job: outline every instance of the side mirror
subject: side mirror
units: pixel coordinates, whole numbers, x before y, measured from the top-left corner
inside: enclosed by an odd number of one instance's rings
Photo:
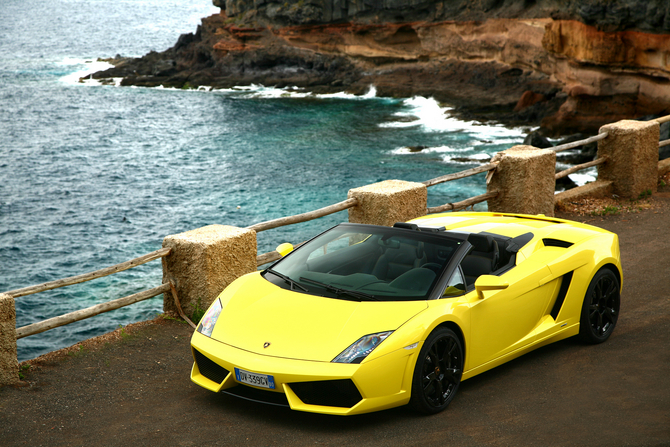
[[[480,299],[484,299],[484,295],[483,292],[486,291],[503,290],[509,287],[509,283],[503,280],[499,277],[491,275],[482,275],[478,277],[475,283],[475,287],[477,294]]]
[[[276,250],[282,257],[285,256],[295,249],[291,243],[281,243],[276,249]]]

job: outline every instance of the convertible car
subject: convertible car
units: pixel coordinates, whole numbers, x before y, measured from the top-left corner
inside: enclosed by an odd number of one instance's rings
[[[473,212],[430,215],[390,227],[345,223],[335,226],[293,250],[289,243],[277,248],[284,257],[264,270],[241,277],[226,288],[207,310],[192,337],[192,381],[206,389],[310,412],[345,415],[375,411],[407,404],[422,413],[436,413],[446,408],[457,392],[460,382],[544,345],[576,335],[587,343],[602,343],[612,334],[618,318],[622,280],[618,236],[589,225],[541,216]]]

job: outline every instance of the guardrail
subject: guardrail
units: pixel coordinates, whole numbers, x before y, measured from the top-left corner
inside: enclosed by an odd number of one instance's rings
[[[105,312],[123,307],[157,296],[170,290],[170,284],[161,284],[163,285],[145,291],[80,310],[22,327],[16,329],[16,340],[36,334],[97,315]],[[170,250],[164,248],[143,256],[113,266],[77,276],[57,280],[37,285],[10,291],[3,293],[14,299],[20,297],[93,280],[133,268],[169,255]]]
[[[527,146],[517,146],[495,155],[490,162],[481,166],[418,183],[397,181],[389,181],[348,191],[350,197],[338,203],[309,212],[259,223],[243,228],[213,226],[181,234],[181,238],[165,237],[164,248],[132,260],[90,273],[14,290],[0,294],[0,340],[11,339],[9,347],[0,346],[0,385],[18,381],[18,364],[16,358],[16,340],[164,294],[164,311],[175,311],[193,326],[181,306],[194,309],[195,300],[193,278],[201,275],[200,282],[210,285],[203,303],[202,286],[196,293],[198,306],[207,306],[229,282],[240,276],[281,257],[277,251],[256,255],[256,233],[284,226],[313,220],[349,209],[349,220],[389,225],[396,221],[407,220],[422,215],[463,209],[488,200],[490,210],[531,214],[542,213],[552,216],[555,202],[560,201],[563,193],[554,196],[554,181],[593,166],[621,165],[619,170],[639,181],[640,174],[631,172],[630,156],[639,157],[643,151],[652,152],[670,144],[670,140],[661,141],[650,148],[649,140],[658,142],[658,125],[670,121],[668,116],[647,122],[621,122],[603,127],[597,136],[547,149],[538,149]],[[15,328],[14,300],[22,296],[88,281],[123,271],[158,259],[163,259],[164,284],[148,290],[19,328]],[[487,192],[462,201],[429,208],[426,204],[426,188],[475,175],[486,172]],[[653,186],[647,174],[642,183],[623,193],[617,187],[617,174],[612,174],[613,169],[599,169],[598,188],[588,187],[586,194],[617,191],[620,196],[629,196],[641,188],[655,189],[657,175],[670,171],[670,158],[653,165]],[[590,162],[577,165],[560,172],[555,172],[555,153],[595,142],[599,143],[598,158]],[[176,262],[184,253],[198,257],[203,254],[202,250],[208,250],[227,260],[225,272],[221,272],[220,263],[204,267],[194,259],[190,262]],[[202,249],[202,241],[198,239],[204,230],[208,232],[206,248]],[[571,197],[578,195],[580,187],[566,192]],[[183,248],[194,243],[200,248],[195,251]],[[528,205],[526,209],[513,209],[516,203]],[[185,271],[180,270],[179,264],[191,265]],[[538,205],[537,198],[544,195],[547,199]],[[522,177],[512,175],[522,170]],[[551,181],[547,181],[547,174],[551,172]],[[549,185],[542,192],[541,184]],[[12,332],[9,337],[2,332]],[[178,296],[185,296],[181,303]]]

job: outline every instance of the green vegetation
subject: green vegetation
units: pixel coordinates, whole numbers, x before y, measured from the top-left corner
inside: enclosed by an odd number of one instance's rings
[[[122,338],[126,338],[130,336],[130,334],[126,332],[125,328],[120,324],[119,323],[120,333],[120,334]]]
[[[193,311],[191,315],[191,320],[197,325],[200,321],[204,315],[207,309],[203,309],[201,306],[201,298],[198,298]]]
[[[187,322],[180,318],[177,318],[169,314],[164,313],[158,315],[165,320],[175,321],[180,323],[187,324],[185,323]]]
[[[25,374],[24,376],[23,372],[27,372],[32,366],[32,365],[27,363],[20,366],[19,375],[20,380],[24,380],[25,378]]]
[[[621,208],[617,206],[616,206],[609,205],[600,210],[594,211],[591,214],[595,216],[597,215],[601,216],[614,215],[618,214]]]
[[[78,351],[73,350],[68,352],[67,355],[73,357],[75,357],[82,354],[87,352],[88,350],[81,344],[79,344],[78,347]]]
[[[638,200],[644,199],[650,197],[651,197],[652,193],[650,189],[648,189],[644,191],[638,196]]]

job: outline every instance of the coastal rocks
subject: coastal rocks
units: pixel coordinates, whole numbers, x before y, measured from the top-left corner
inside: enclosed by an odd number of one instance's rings
[[[562,90],[569,96],[556,114],[548,117],[541,124],[551,132],[568,127],[573,132],[588,132],[601,125],[627,118],[666,113],[670,107],[670,90],[666,87],[670,81],[670,66],[667,61],[670,50],[670,34],[651,34],[634,31],[612,32],[603,32],[582,23],[572,21],[548,22],[543,40],[543,46],[553,57],[553,75],[563,86]]]
[[[545,136],[596,132],[600,126],[621,119],[670,113],[670,35],[657,33],[670,26],[670,8],[664,2],[652,1],[642,4],[633,0],[604,2],[597,0],[578,2],[498,0],[436,2],[429,0],[382,0],[378,2],[331,0],[303,0],[278,3],[265,0],[214,0],[223,12],[204,19],[196,34],[182,35],[173,49],[122,62],[109,70],[92,75],[97,79],[123,77],[122,85],[193,87],[203,85],[221,88],[255,83],[280,87],[294,86],[319,93],[342,91],[363,93],[374,84],[379,95],[407,97],[417,95],[430,96],[455,108],[453,112],[467,119],[490,119],[516,125],[541,125]],[[622,15],[616,20],[611,19],[612,10]]]

